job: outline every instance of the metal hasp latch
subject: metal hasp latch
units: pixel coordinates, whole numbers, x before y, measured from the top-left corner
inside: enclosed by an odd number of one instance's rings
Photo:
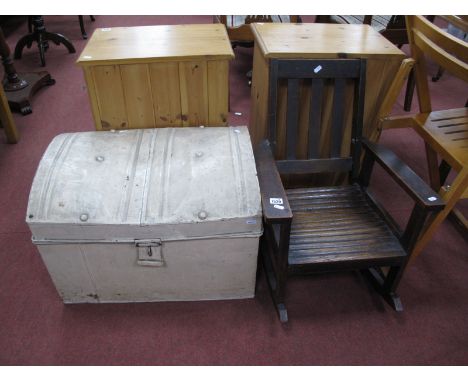
[[[160,239],[153,239],[149,240],[135,240],[135,245],[137,249],[137,264],[143,266],[163,267],[165,264],[164,259],[162,253],[162,243]]]

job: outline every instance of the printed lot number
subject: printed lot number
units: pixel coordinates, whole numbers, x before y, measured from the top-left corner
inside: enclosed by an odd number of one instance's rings
[[[283,203],[283,199],[281,198],[270,198],[270,204],[275,205],[282,205]]]

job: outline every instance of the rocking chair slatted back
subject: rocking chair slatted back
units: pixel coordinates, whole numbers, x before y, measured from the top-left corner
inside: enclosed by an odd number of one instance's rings
[[[278,168],[281,174],[295,173],[300,174],[324,172],[346,172],[351,171],[352,179],[356,178],[359,171],[359,165],[363,119],[364,99],[360,95],[364,92],[365,84],[366,61],[362,59],[299,60],[273,59],[270,63],[269,104],[269,139],[274,148],[277,140],[278,97],[278,88],[282,80],[287,81],[286,140],[286,160],[278,161]],[[310,87],[310,105],[308,119],[308,130],[307,134],[308,144],[307,159],[297,159],[300,96],[303,84]],[[346,157],[341,156],[343,140],[346,88],[349,82],[353,83],[354,88],[353,105],[353,114],[351,138],[351,155]],[[332,113],[330,129],[329,151],[325,158],[320,155],[320,142],[322,142],[323,126],[323,113],[326,95],[325,88],[329,83],[333,87],[332,108]]]

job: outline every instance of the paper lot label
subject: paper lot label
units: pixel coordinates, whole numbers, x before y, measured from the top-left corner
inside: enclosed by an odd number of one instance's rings
[[[281,198],[270,198],[270,204],[275,205],[282,205],[283,203],[283,199]]]

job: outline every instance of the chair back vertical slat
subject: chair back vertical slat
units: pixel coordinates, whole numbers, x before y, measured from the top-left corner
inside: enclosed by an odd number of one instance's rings
[[[299,109],[299,79],[295,78],[288,80],[287,93],[287,115],[286,120],[287,140],[287,144],[286,159],[296,159],[297,139],[298,131]]]
[[[269,104],[269,130],[268,135],[277,159],[283,162],[279,167],[282,174],[302,174],[341,173],[346,172],[353,176],[358,174],[360,158],[360,136],[362,132],[365,78],[366,68],[364,59],[305,59],[301,60],[279,59],[272,59],[270,63]],[[351,144],[356,150],[348,154],[350,132],[354,138]],[[276,141],[284,136],[285,145],[278,148]],[[345,118],[352,100],[352,118]],[[351,83],[354,90],[354,96],[349,92]],[[279,100],[285,98],[285,109]],[[347,131],[348,124],[352,124],[352,131]],[[308,108],[307,112],[301,113],[303,106]],[[353,173],[353,161],[356,161],[356,168]],[[285,129],[279,130],[279,123]],[[309,131],[299,131],[304,127]]]
[[[362,60],[361,62],[359,80],[357,86],[355,86],[354,95],[354,108],[352,124],[352,130],[351,153],[353,160],[353,166],[351,176],[353,181],[357,179],[359,175],[362,144],[361,141],[363,125],[364,107],[364,99],[366,80],[366,61]]]
[[[343,128],[344,116],[345,94],[345,87],[346,83],[344,78],[336,78],[335,82],[333,98],[333,106],[331,132],[331,143],[330,154],[331,158],[340,156],[341,149]]]
[[[268,138],[270,142],[274,147],[276,146],[277,128],[276,124],[277,116],[277,108],[278,86],[278,60],[271,60],[270,65],[269,95],[268,116]]]
[[[319,158],[320,152],[320,142],[322,113],[323,95],[324,83],[323,79],[314,78],[313,80],[312,78],[311,89],[309,116],[308,145],[308,159],[314,159]]]

